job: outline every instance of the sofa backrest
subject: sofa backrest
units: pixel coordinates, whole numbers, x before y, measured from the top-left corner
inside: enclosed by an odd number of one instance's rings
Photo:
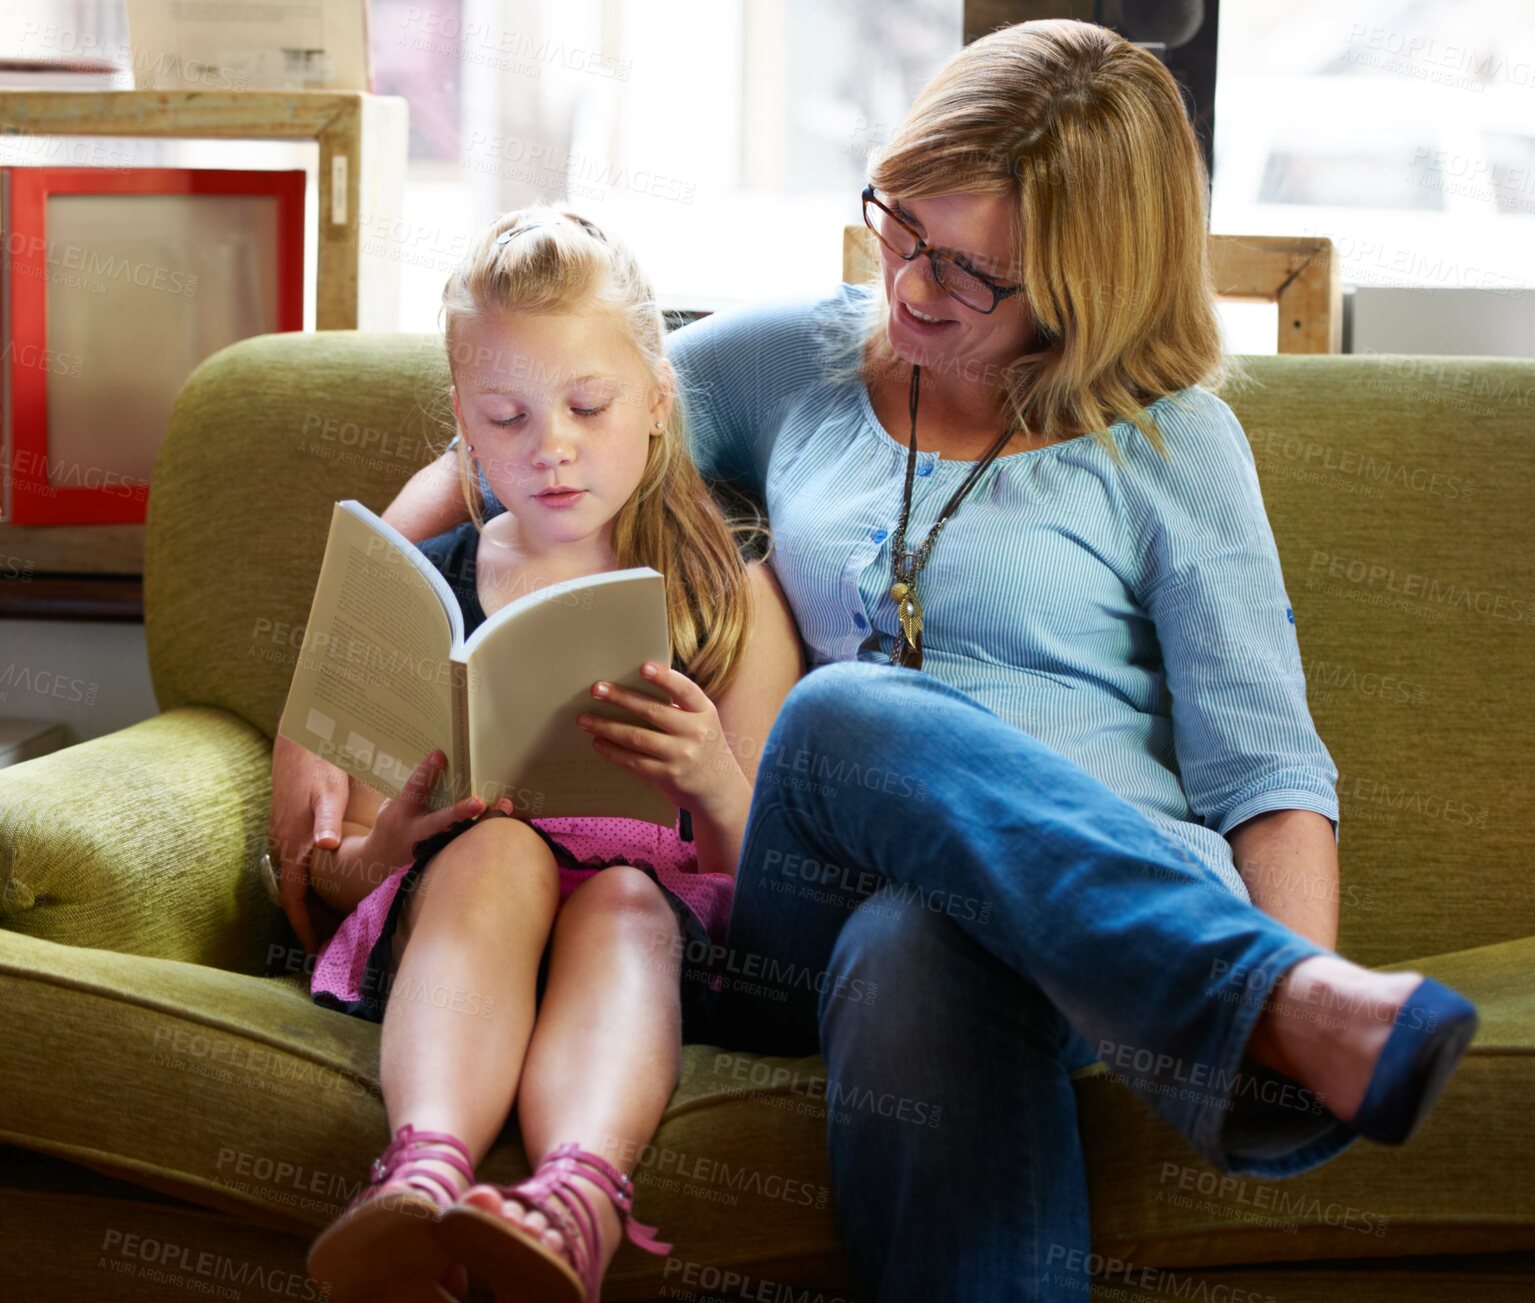
[[[1313,717],[1340,770],[1341,951],[1368,964],[1402,960],[1535,934],[1535,891],[1528,886],[1524,794],[1535,768],[1529,668],[1535,601],[1535,361],[1323,356],[1245,359],[1253,382],[1226,393],[1252,444],[1295,615]],[[411,474],[438,454],[450,436],[446,365],[437,336],[331,332],[261,336],[220,351],[197,368],[178,399],[153,475],[146,545],[146,623],[152,677],[161,708],[213,704],[272,734],[298,654],[334,500],[352,496],[381,513]]]
[[[1535,892],[1529,884],[1529,838],[1522,798],[1535,768],[1530,666],[1535,620],[1535,360],[1367,355],[1247,358],[1254,385],[1226,394],[1251,443],[1293,607],[1313,718],[1340,771],[1341,952],[1368,964],[1397,961],[1535,935]]]

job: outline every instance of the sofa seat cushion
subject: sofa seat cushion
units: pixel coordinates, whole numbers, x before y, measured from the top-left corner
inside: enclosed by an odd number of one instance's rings
[[[354,1195],[390,1135],[377,1077],[378,1025],[313,1005],[303,975],[260,978],[192,964],[60,945],[0,928],[0,1003],[7,1009],[5,1049],[0,1058],[0,1141],[55,1156],[276,1229],[313,1237]],[[823,1131],[815,1102],[785,1084],[809,1082],[821,1068],[819,1058],[762,1060],[689,1045],[680,1083],[656,1138],[640,1155],[635,1178],[637,1215],[676,1247],[666,1260],[622,1243],[604,1288],[605,1299],[653,1298],[669,1285],[700,1292],[722,1263],[747,1264],[760,1281],[848,1284],[831,1209]],[[528,1174],[514,1122],[501,1135],[477,1174],[507,1184]]]
[[[54,1155],[278,1229],[311,1235],[348,1203],[389,1133],[377,1081],[377,1026],[311,1004],[303,975],[260,978],[174,961],[68,947],[0,929],[0,998],[8,1012],[5,1054],[0,1062],[1,1140]],[[1403,1150],[1360,1143],[1332,1163],[1284,1183],[1222,1177],[1200,1164],[1180,1137],[1097,1065],[1078,1073],[1080,1121],[1088,1157],[1096,1250],[1146,1267],[1507,1251],[1535,1246],[1535,1137],[1523,1114],[1535,1088],[1535,939],[1442,956],[1410,965],[1457,986],[1481,1004],[1482,1026],[1467,1059],[1424,1130]],[[766,1059],[694,1044],[685,1049],[681,1081],[653,1143],[637,1156],[637,1213],[677,1247],[665,1260],[622,1245],[606,1293],[614,1299],[649,1297],[662,1288],[705,1290],[715,1268],[728,1263],[754,1280],[842,1287],[849,1283],[837,1242],[825,1157],[824,1070],[820,1057]],[[480,1169],[485,1179],[509,1183],[528,1171],[514,1127],[507,1128]]]

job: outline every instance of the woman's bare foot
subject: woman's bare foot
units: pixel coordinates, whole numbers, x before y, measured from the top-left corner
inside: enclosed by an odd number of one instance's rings
[[[1424,977],[1418,972],[1373,972],[1334,955],[1317,955],[1297,963],[1272,989],[1246,1048],[1254,1060],[1297,1081],[1311,1090],[1336,1117],[1345,1122],[1352,1120],[1364,1099],[1373,1070],[1408,998]]]

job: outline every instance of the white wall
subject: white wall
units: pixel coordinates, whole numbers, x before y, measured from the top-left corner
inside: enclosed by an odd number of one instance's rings
[[[1535,289],[1394,288],[1364,285],[1355,291],[1348,351],[1355,353],[1397,353],[1431,355],[1535,357]]]
[[[108,733],[159,713],[151,686],[142,624],[0,619],[0,717],[46,720],[67,725],[69,745]]]

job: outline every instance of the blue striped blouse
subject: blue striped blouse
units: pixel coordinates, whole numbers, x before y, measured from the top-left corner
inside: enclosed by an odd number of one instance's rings
[[[1197,385],[1150,406],[1173,460],[1165,462],[1128,421],[1113,426],[1121,467],[1089,436],[997,458],[946,525],[918,579],[924,611],[924,668],[1092,774],[1192,851],[1235,895],[1248,898],[1224,834],[1259,812],[1291,808],[1318,811],[1338,826],[1337,770],[1310,717],[1292,612],[1248,441],[1227,403]],[[826,377],[828,348],[856,329],[869,288],[843,285],[826,297],[786,299],[721,311],[675,331],[667,347],[684,387],[694,457],[706,478],[732,482],[765,504],[774,535],[774,570],[793,608],[810,666],[848,659],[887,661],[898,627],[891,586],[891,534],[900,517],[907,448],[878,423],[863,383]],[[917,546],[972,464],[920,452],[906,537]]]

